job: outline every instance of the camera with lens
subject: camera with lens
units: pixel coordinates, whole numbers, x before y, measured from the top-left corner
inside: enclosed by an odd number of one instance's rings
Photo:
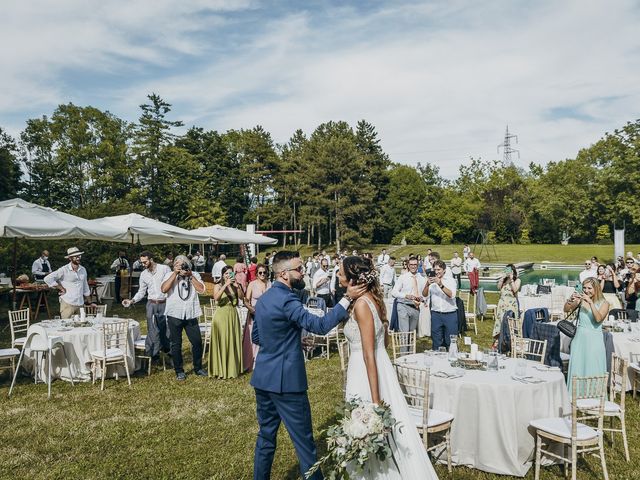
[[[186,263],[182,263],[181,267],[181,275],[183,275],[187,274],[191,272],[191,268],[189,264]]]

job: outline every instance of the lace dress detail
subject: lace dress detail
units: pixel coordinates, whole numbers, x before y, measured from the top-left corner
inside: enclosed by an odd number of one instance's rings
[[[343,330],[345,336],[348,341],[351,352],[362,350],[362,343],[358,323],[351,314]],[[384,351],[385,347],[384,343],[385,337],[385,329],[384,325],[379,317],[375,304],[367,297],[363,297],[367,303],[373,315],[375,328],[376,350],[382,348]]]

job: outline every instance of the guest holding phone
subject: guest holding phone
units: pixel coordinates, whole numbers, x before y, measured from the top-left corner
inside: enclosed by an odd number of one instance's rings
[[[622,308],[621,302],[617,294],[617,290],[620,288],[620,284],[616,274],[614,265],[610,264],[604,265],[602,264],[597,267],[597,277],[600,283],[601,290],[604,297],[610,305],[610,308]]]
[[[609,310],[609,305],[603,296],[599,281],[591,276],[582,283],[582,293],[576,291],[565,304],[564,311],[568,313],[578,309],[578,320],[576,334],[571,343],[571,353],[567,381],[567,385],[571,388],[573,376],[581,377],[603,375],[607,375],[606,354],[602,331],[602,323],[607,317]]]
[[[232,267],[226,266],[221,269],[221,281],[215,285],[213,294],[217,307],[211,324],[211,344],[209,354],[209,376],[224,378],[236,378],[242,373],[242,338],[240,322],[237,310],[238,300],[244,298],[242,290],[237,284],[234,277]]]
[[[251,371],[253,368],[254,361],[259,349],[258,345],[252,343],[251,337],[253,326],[253,321],[255,313],[255,306],[259,298],[265,293],[267,289],[271,287],[271,283],[268,279],[268,274],[267,267],[263,264],[257,264],[256,272],[257,278],[249,283],[245,299],[245,305],[248,310],[247,319],[244,327],[242,344],[243,352],[243,366],[245,371]]]
[[[492,335],[494,339],[494,347],[496,347],[499,339],[502,322],[505,313],[510,310],[514,313],[516,318],[520,319],[519,304],[517,296],[521,286],[521,281],[518,277],[517,270],[513,264],[508,264],[503,271],[503,276],[498,280],[497,285],[500,295],[496,310]]]

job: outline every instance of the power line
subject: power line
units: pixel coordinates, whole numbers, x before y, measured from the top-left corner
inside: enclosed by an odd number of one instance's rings
[[[520,154],[519,150],[511,148],[511,139],[515,139],[515,143],[518,144],[518,136],[514,134],[510,134],[507,125],[504,140],[504,142],[497,147],[497,152],[499,153],[501,146],[503,149],[503,162],[505,166],[513,166],[512,155],[513,153],[517,153],[519,160]]]

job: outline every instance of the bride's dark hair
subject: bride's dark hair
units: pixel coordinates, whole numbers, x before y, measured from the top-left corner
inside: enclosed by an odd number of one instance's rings
[[[347,281],[354,284],[363,285],[367,285],[367,290],[371,293],[380,312],[380,318],[383,322],[387,322],[386,313],[386,307],[383,298],[383,293],[380,285],[378,273],[371,259],[358,256],[349,256],[343,259],[342,264],[343,270]]]

